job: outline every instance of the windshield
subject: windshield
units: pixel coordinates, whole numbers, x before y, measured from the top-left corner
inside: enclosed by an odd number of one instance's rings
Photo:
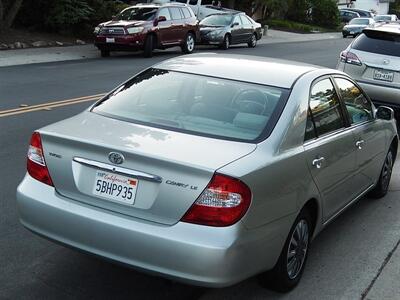
[[[357,19],[352,19],[349,24],[354,25],[368,25],[369,23],[369,19],[363,19],[355,18]]]
[[[191,74],[156,69],[152,68],[140,74],[123,85],[107,98],[96,105],[91,111],[99,114],[118,119],[140,124],[182,132],[232,140],[249,141],[254,141],[263,136],[268,136],[278,118],[286,102],[289,92],[285,89]]]
[[[157,12],[157,8],[148,8],[150,7],[145,8],[133,7],[135,8],[130,8],[123,11],[119,14],[117,15],[117,19],[119,20],[132,21],[130,20],[145,21],[149,21],[154,20],[155,16]]]
[[[208,17],[207,17],[200,22],[200,25],[209,26],[229,26],[231,23],[232,19],[232,15],[212,15]]]

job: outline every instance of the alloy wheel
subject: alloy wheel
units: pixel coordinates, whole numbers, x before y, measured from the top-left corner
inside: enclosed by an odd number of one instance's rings
[[[187,37],[186,44],[187,44],[187,48],[188,52],[192,52],[193,51],[195,46],[195,42],[193,37],[190,33]]]
[[[382,173],[382,187],[385,189],[387,189],[389,185],[390,180],[393,166],[393,156],[392,151],[389,151],[387,155],[383,166]]]
[[[298,276],[302,269],[306,256],[308,250],[309,234],[309,226],[305,219],[301,219],[296,226],[293,232],[288,246],[287,257],[287,271],[289,279],[294,279]]]

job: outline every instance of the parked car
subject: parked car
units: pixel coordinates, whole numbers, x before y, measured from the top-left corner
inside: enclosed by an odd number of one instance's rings
[[[392,15],[376,15],[374,18],[375,22],[379,23],[384,22],[382,23],[386,23],[395,22],[399,20],[395,14],[390,14]]]
[[[395,24],[391,23],[378,25],[374,28],[370,28],[364,29],[362,34],[349,45],[340,55],[337,68],[345,72],[355,79],[358,83],[368,94],[377,105],[387,105],[395,108],[396,116],[397,120],[400,120],[400,56],[400,24]]]
[[[280,291],[288,291],[298,284],[303,272],[311,241],[327,224],[366,193],[379,197],[386,195],[398,147],[398,140],[392,109],[384,107],[376,109],[361,88],[348,76],[340,71],[292,62],[251,56],[204,54],[179,57],[156,64],[122,84],[87,110],[71,118],[42,128],[33,133],[28,152],[27,174],[17,189],[17,201],[20,220],[24,226],[42,236],[90,253],[177,280],[197,285],[219,287],[231,285],[256,274],[271,270],[260,277],[261,281]]]
[[[362,17],[357,12],[345,10],[341,9],[340,11],[339,9],[339,17],[341,22],[343,23],[347,23],[351,21],[352,19]]]
[[[342,32],[343,37],[345,38],[350,35],[354,37],[358,35],[362,32],[362,30],[368,27],[373,27],[375,23],[374,19],[370,18],[353,18],[348,24],[343,27]]]
[[[196,17],[190,7],[175,3],[167,3],[165,4],[151,4],[132,6],[125,9],[120,13],[111,21],[99,24],[94,30],[96,47],[101,51],[101,56],[105,57],[109,56],[111,51],[125,51],[144,50],[144,57],[151,57],[154,49],[164,49],[176,46],[181,46],[183,53],[193,53],[198,33]]]
[[[362,17],[372,18],[376,15],[372,12],[367,10],[356,8],[345,8],[344,10],[355,12],[359,14],[361,18]]]
[[[200,38],[202,44],[217,45],[223,49],[227,49],[234,44],[247,43],[248,46],[253,48],[257,46],[257,41],[262,38],[261,24],[258,23],[244,13],[238,12],[233,13],[227,13],[211,15],[202,20],[199,25],[200,27]]]
[[[224,7],[222,6],[218,6],[218,2],[222,2],[223,1],[209,0],[172,0],[173,2],[177,2],[184,3],[190,6],[198,19],[199,20],[201,20],[210,15],[215,14],[221,12],[231,12],[232,10]]]

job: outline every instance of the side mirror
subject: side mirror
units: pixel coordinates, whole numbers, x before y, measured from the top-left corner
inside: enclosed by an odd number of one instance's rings
[[[164,16],[159,16],[156,20],[155,18],[154,25],[155,26],[159,26],[157,25],[161,22],[163,22],[167,21],[166,17]]]
[[[233,23],[231,26],[232,28],[236,26],[239,26],[239,23],[237,22]]]
[[[379,106],[376,111],[376,117],[379,119],[387,120],[389,121],[394,119],[394,113],[393,109],[386,106]]]

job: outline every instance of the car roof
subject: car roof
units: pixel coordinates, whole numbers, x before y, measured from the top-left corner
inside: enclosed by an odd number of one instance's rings
[[[377,27],[365,29],[363,30],[364,32],[368,31],[373,32],[381,32],[392,33],[398,35],[400,35],[400,23],[390,23],[386,24],[382,24],[375,26]]]
[[[291,88],[295,81],[304,74],[314,70],[321,69],[321,67],[313,65],[291,61],[269,58],[255,56],[226,54],[223,55],[214,53],[205,53],[201,54],[187,55],[170,59],[157,64],[152,67],[168,70],[228,79],[273,86],[285,88]]]

